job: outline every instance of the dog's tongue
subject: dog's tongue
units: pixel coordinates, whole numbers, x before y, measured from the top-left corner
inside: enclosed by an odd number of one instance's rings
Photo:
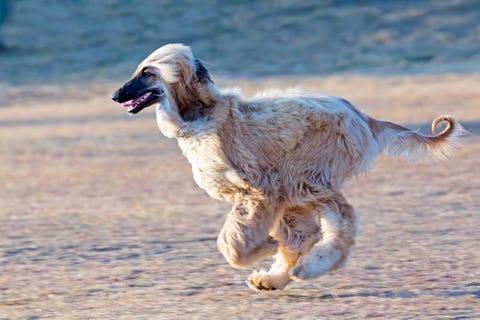
[[[123,104],[121,105],[128,108],[136,105],[144,101],[151,93],[152,92],[148,92],[137,98],[121,103]]]
[[[130,100],[122,103],[120,104],[125,107],[130,107],[134,105],[135,103],[135,99],[134,100]]]

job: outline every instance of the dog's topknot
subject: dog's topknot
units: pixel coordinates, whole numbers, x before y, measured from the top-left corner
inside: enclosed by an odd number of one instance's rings
[[[181,76],[190,78],[195,72],[195,61],[190,47],[180,44],[168,44],[159,48],[152,53],[144,60],[139,64],[137,71],[142,69],[147,66],[152,66],[156,67],[161,71],[162,77],[167,83],[174,83],[178,82]]]

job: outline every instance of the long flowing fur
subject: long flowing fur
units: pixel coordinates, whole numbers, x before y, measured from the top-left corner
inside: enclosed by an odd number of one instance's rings
[[[385,145],[387,154],[394,157],[400,157],[405,158],[409,162],[425,160],[445,160],[449,158],[453,149],[458,146],[459,138],[464,134],[464,130],[458,121],[450,115],[444,115],[436,118],[432,123],[432,136],[426,136],[393,123],[385,122],[378,122],[384,128],[380,132],[378,140]],[[446,123],[446,127],[441,133],[436,133],[436,129],[442,122]]]
[[[203,64],[194,58],[190,48],[179,44],[172,44],[160,48],[141,62],[136,73],[147,67],[156,69],[160,75],[155,85],[166,94],[157,107],[157,122],[160,129],[167,137],[178,139],[179,146],[191,164],[195,182],[214,198],[232,203],[233,207],[218,237],[218,248],[233,267],[246,267],[268,256],[274,255],[275,261],[270,270],[252,273],[247,284],[255,290],[283,289],[290,281],[313,278],[340,267],[345,261],[356,235],[356,222],[354,209],[340,193],[345,182],[371,167],[375,158],[384,150],[390,155],[410,160],[447,158],[463,132],[461,125],[451,116],[438,117],[432,124],[434,136],[426,136],[393,123],[376,120],[368,116],[343,99],[331,96],[306,94],[296,91],[273,91],[264,93],[250,100],[243,99],[238,93],[221,91],[216,88]],[[435,129],[442,121],[448,125],[442,132],[435,134]]]

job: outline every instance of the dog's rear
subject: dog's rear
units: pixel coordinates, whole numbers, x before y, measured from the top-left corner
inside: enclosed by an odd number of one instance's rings
[[[341,99],[346,104],[361,118],[368,123],[373,138],[378,146],[377,155],[384,150],[392,157],[404,157],[407,161],[426,160],[443,160],[447,159],[453,148],[457,145],[459,137],[463,135],[465,131],[457,120],[450,116],[442,116],[435,119],[432,124],[432,136],[426,136],[391,122],[375,120],[360,112],[346,101]],[[337,194],[329,201],[325,201],[326,205],[320,215],[322,230],[322,240],[313,246],[308,255],[303,255],[289,273],[294,280],[303,280],[318,277],[341,266],[345,261],[350,249],[354,242],[356,232],[355,213],[353,207],[348,204],[341,194]],[[441,122],[446,122],[446,128],[436,135],[435,130]]]

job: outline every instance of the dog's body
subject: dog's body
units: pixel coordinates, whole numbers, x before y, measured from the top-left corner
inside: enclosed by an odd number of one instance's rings
[[[425,136],[395,124],[370,118],[343,99],[322,95],[308,95],[295,92],[275,92],[248,101],[233,93],[220,92],[214,85],[206,69],[200,61],[194,59],[189,47],[175,44],[159,48],[140,64],[133,78],[114,94],[113,99],[124,104],[133,114],[152,104],[157,104],[157,120],[159,128],[165,136],[178,139],[179,145],[191,164],[196,183],[212,197],[232,203],[233,207],[218,238],[218,248],[233,267],[246,267],[268,256],[275,255],[275,261],[269,271],[254,272],[247,281],[250,287],[260,290],[282,289],[292,280],[315,278],[343,264],[354,241],[356,231],[354,210],[340,193],[346,181],[371,167],[375,157],[385,150],[392,156],[401,156],[409,160],[420,158],[444,159],[462,132],[462,126],[451,116],[438,117],[432,125],[432,132],[440,122],[447,122],[447,128],[433,136]]]

